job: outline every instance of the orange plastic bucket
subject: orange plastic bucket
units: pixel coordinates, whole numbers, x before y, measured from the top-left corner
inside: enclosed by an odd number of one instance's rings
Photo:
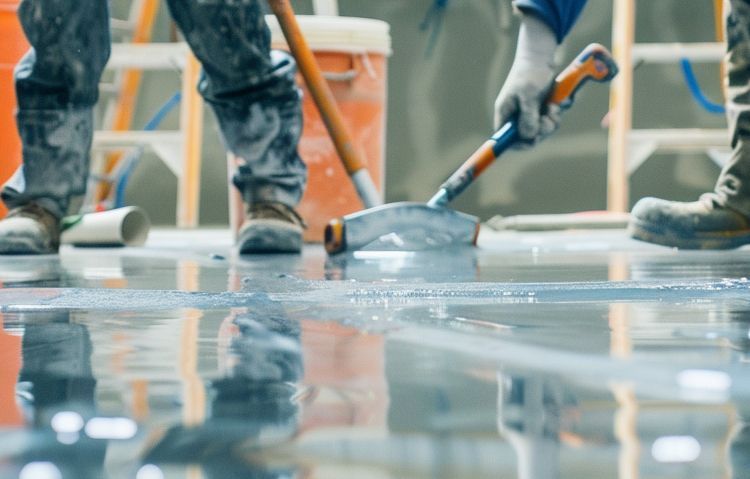
[[[355,142],[366,158],[369,172],[382,195],[384,186],[387,88],[387,59],[391,52],[391,41],[388,24],[378,20],[345,17],[297,16],[300,26],[332,90]],[[308,185],[298,210],[308,224],[304,239],[309,242],[323,242],[323,230],[330,219],[360,210],[363,206],[340,160],[312,98],[304,86],[303,108],[304,128],[299,151],[308,168]],[[231,187],[230,196],[230,222],[235,233],[242,222],[243,212],[239,194]],[[282,33],[274,17],[266,17],[272,32],[272,48],[287,49]],[[230,171],[235,167],[230,158]],[[301,76],[298,84],[305,85]]]
[[[21,162],[21,144],[15,124],[14,114],[16,107],[16,102],[13,78],[13,68],[29,47],[17,16],[17,10],[20,0],[0,0],[0,54],[0,151],[2,155],[0,159],[0,185],[4,184],[15,171]],[[0,217],[5,216],[6,212],[5,206],[0,201]]]

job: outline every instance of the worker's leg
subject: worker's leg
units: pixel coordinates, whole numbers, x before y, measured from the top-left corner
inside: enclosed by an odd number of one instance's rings
[[[306,168],[296,151],[302,128],[300,92],[295,83],[296,66],[290,55],[280,52],[270,53],[270,33],[266,25],[259,0],[168,0],[170,10],[186,39],[201,62],[204,70],[199,86],[200,91],[215,113],[227,148],[239,159],[239,169],[233,180],[251,211],[263,208],[260,217],[267,219],[277,218],[295,224],[295,230],[301,232],[300,222],[293,210],[302,196],[306,179]],[[275,205],[273,209],[266,209],[265,205]]]
[[[750,0],[730,0],[726,23],[728,57],[727,68],[728,97],[726,103],[733,153],[730,161],[721,172],[714,191],[703,195],[699,201],[690,203],[674,202],[653,198],[644,198],[634,206],[629,230],[634,238],[669,246],[705,249],[738,247],[750,243]]]
[[[730,0],[731,8],[727,18],[726,26],[728,55],[727,60],[727,115],[731,137],[732,146],[734,150],[731,160],[722,171],[716,186],[716,191],[722,203],[740,212],[746,216],[750,216],[750,0]]]
[[[23,163],[2,190],[2,199],[11,210],[10,218],[0,224],[0,252],[23,252],[25,246],[32,249],[45,246],[34,238],[35,233],[57,235],[49,230],[68,211],[72,197],[84,194],[93,132],[92,109],[98,98],[98,83],[110,52],[108,2],[100,0],[24,0],[19,7],[19,17],[27,37],[32,47],[16,67],[15,78],[18,107],[16,118],[23,149]],[[45,228],[36,228],[28,221],[41,220]],[[46,249],[56,250],[56,239],[52,237]]]

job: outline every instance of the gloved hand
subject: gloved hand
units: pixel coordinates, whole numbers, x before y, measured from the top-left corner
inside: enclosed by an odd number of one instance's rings
[[[560,108],[555,105],[544,105],[556,74],[554,57],[557,46],[557,41],[553,31],[546,23],[531,15],[523,15],[515,58],[507,78],[496,100],[494,124],[496,130],[512,119],[517,118],[520,141],[515,144],[520,148],[532,146],[556,130],[560,121]]]

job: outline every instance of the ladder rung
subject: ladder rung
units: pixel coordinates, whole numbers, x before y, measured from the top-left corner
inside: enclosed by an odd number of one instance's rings
[[[667,149],[672,150],[697,149],[704,149],[710,147],[725,146],[729,144],[729,132],[725,129],[642,129],[640,130],[631,130],[628,137],[629,142],[632,144],[655,143],[658,149],[662,150]]]
[[[94,134],[93,144],[94,148],[104,149],[109,148],[148,145],[159,145],[174,144],[178,145],[184,143],[184,135],[179,131],[96,131]]]
[[[726,52],[726,46],[722,43],[642,43],[633,45],[632,50],[633,63],[635,64],[641,61],[652,63],[678,63],[683,57],[695,62],[714,62],[722,60]]]
[[[113,44],[110,59],[107,65],[107,69],[130,68],[142,70],[169,70],[177,68],[184,68],[185,62],[190,50],[186,42],[177,42],[173,43],[156,43],[140,44],[118,43]]]
[[[133,21],[113,18],[110,18],[110,28],[119,32],[131,32],[135,30],[135,24]]]
[[[99,87],[100,93],[105,94],[119,94],[120,92],[120,88],[118,85],[111,83],[100,83]]]

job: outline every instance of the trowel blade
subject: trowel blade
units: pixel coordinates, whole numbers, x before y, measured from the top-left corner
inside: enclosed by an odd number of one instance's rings
[[[325,237],[325,246],[329,254],[334,254],[361,249],[384,237],[390,237],[392,244],[398,247],[400,242],[407,238],[412,246],[416,240],[423,248],[476,244],[479,228],[479,218],[447,208],[430,206],[424,203],[408,202],[399,202],[384,205],[357,212],[331,221],[326,228]]]

